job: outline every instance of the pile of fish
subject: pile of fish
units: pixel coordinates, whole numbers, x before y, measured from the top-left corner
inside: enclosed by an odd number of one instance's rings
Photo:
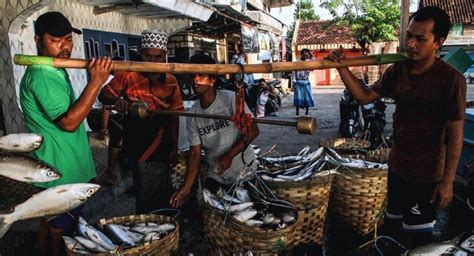
[[[257,227],[264,230],[277,230],[285,228],[296,221],[297,215],[293,206],[284,201],[276,200],[265,200],[257,198],[252,198],[247,190],[241,187],[236,187],[231,193],[227,193],[220,189],[215,195],[206,189],[203,189],[203,194],[204,202],[220,210],[224,211],[226,217],[231,216],[237,220],[251,227]]]
[[[70,253],[88,255],[92,253],[118,253],[123,251],[123,250],[153,242],[162,239],[176,228],[174,224],[168,223],[159,224],[150,222],[142,223],[136,223],[131,226],[127,226],[109,223],[104,225],[101,229],[88,224],[82,217],[79,217],[76,235],[73,237],[63,236],[66,247]]]
[[[0,214],[0,237],[1,239],[15,221],[58,215],[78,207],[99,190],[100,186],[95,184],[83,183],[59,185],[28,196],[25,200],[8,208],[9,212],[5,214]],[[60,173],[50,166],[40,161],[25,155],[16,155],[19,153],[27,153],[37,149],[42,144],[42,136],[35,134],[22,133],[24,134],[11,134],[6,136],[0,137],[0,150],[2,153],[0,156],[0,177],[11,180],[26,185],[33,183],[40,183],[53,181],[61,178]],[[3,195],[0,197],[15,197],[14,193],[13,195]]]
[[[345,158],[341,156],[334,150],[328,147],[320,147],[316,150],[310,153],[310,147],[307,146],[295,155],[289,155],[276,157],[262,156],[258,156],[259,164],[257,175],[266,181],[288,182],[289,181],[299,181],[311,179],[336,173],[336,169],[343,167],[354,168],[368,168],[366,169],[379,168],[386,169],[388,165],[366,161],[358,159]]]

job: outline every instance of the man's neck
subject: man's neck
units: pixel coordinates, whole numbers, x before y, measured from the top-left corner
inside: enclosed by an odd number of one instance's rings
[[[205,94],[201,95],[199,99],[201,107],[204,109],[208,108],[214,101],[216,98],[217,92],[214,88],[214,90],[210,90]]]
[[[426,59],[412,62],[411,74],[416,75],[422,74],[431,68],[432,66],[436,61],[437,57],[434,55]]]

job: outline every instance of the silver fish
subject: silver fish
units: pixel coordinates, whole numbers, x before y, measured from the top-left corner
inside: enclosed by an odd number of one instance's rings
[[[221,203],[219,201],[209,190],[205,189],[203,189],[203,197],[205,202],[214,207],[219,209],[224,210],[226,207]]]
[[[241,222],[245,222],[250,219],[254,217],[257,213],[258,212],[254,209],[250,208],[245,210],[244,210],[233,215],[235,218]]]
[[[246,221],[245,222],[245,223],[247,226],[258,227],[264,224],[264,222],[259,220],[250,219]]]
[[[145,222],[147,223],[135,223],[134,226],[157,226],[155,227],[159,226],[158,224],[150,222]]]
[[[96,252],[107,252],[107,250],[99,245],[93,241],[87,238],[79,236],[75,236],[74,239],[78,241],[80,243],[86,248],[91,251]]]
[[[41,135],[36,134],[32,133],[21,133],[17,134],[11,134],[1,137],[0,138],[0,150],[3,150],[11,152],[18,152],[22,153],[29,152],[33,151],[40,147],[43,139]]]
[[[76,240],[74,238],[66,236],[63,236],[63,239],[65,243],[66,248],[69,250],[76,250],[74,249],[81,250],[86,250],[86,248]]]
[[[310,148],[309,146],[305,146],[301,151],[296,154],[299,156],[303,156],[307,154],[309,152]]]
[[[444,241],[445,242],[432,243],[415,248],[411,250],[405,252],[404,255],[414,256],[429,255],[444,255],[445,252],[448,255],[452,255],[454,251],[458,250],[464,252],[469,252],[464,248],[457,246],[461,240],[462,237],[464,237],[464,233],[457,236],[450,240]],[[467,255],[472,255],[470,254],[464,254]],[[469,239],[464,240],[468,241]]]
[[[243,203],[252,201],[251,200],[249,194],[247,190],[239,187],[235,188],[235,193],[239,201]]]
[[[156,232],[152,232],[148,234],[143,238],[143,243],[150,243],[154,241],[159,240],[161,239],[160,234],[161,233]]]
[[[163,233],[168,232],[175,229],[175,225],[167,223],[157,226],[144,226],[134,227],[130,230],[138,232],[142,234],[147,235],[150,233],[154,232]]]
[[[104,227],[111,236],[113,236],[114,239],[122,245],[135,246],[135,242],[133,240],[130,236],[128,231],[121,228],[114,224],[106,224]]]
[[[253,206],[255,204],[252,202],[245,202],[247,203],[236,204],[238,205],[233,205],[227,208],[227,211],[231,213],[238,212],[238,211],[242,211]]]
[[[113,225],[127,232],[128,235],[134,243],[137,243],[143,240],[144,235],[140,233],[132,231],[131,231],[130,227],[117,224],[115,224]],[[140,224],[139,222],[138,224]]]
[[[50,166],[40,161],[28,156],[20,155],[7,155],[0,157],[0,175],[19,181],[27,183],[42,182],[48,182],[53,181],[58,179],[62,176]]]
[[[282,219],[283,221],[284,222],[288,224],[289,223],[291,223],[295,221],[296,219],[295,217],[290,214],[285,214]]]
[[[265,224],[269,224],[273,223],[273,222],[275,218],[273,214],[269,213],[265,215],[263,219],[263,221]]]
[[[40,217],[57,215],[73,209],[84,203],[89,198],[96,193],[100,186],[95,184],[83,183],[79,183],[75,184],[60,185],[49,188],[34,195],[26,201],[16,206],[12,213],[0,215],[0,238],[3,237],[10,227],[15,221]]]
[[[113,243],[107,236],[97,229],[90,225],[86,225],[86,232],[87,238],[88,238],[96,243],[106,250],[111,251],[115,250],[118,246]]]

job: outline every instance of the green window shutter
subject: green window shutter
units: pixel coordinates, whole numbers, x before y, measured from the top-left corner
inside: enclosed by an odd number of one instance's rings
[[[452,35],[461,36],[463,35],[463,24],[461,23],[457,23],[452,25]]]

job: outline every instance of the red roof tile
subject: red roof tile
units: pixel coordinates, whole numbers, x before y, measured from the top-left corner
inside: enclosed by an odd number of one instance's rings
[[[469,24],[474,23],[474,14],[473,16],[474,9],[474,5],[473,0],[420,0],[419,7],[430,6],[437,6],[446,11],[451,18],[451,23],[458,23]]]
[[[345,26],[341,26],[336,24],[332,21],[308,21],[304,22],[300,22],[296,43],[299,45],[330,44],[342,44],[347,43],[349,44],[356,43],[356,41],[351,35],[351,31],[349,27]]]

